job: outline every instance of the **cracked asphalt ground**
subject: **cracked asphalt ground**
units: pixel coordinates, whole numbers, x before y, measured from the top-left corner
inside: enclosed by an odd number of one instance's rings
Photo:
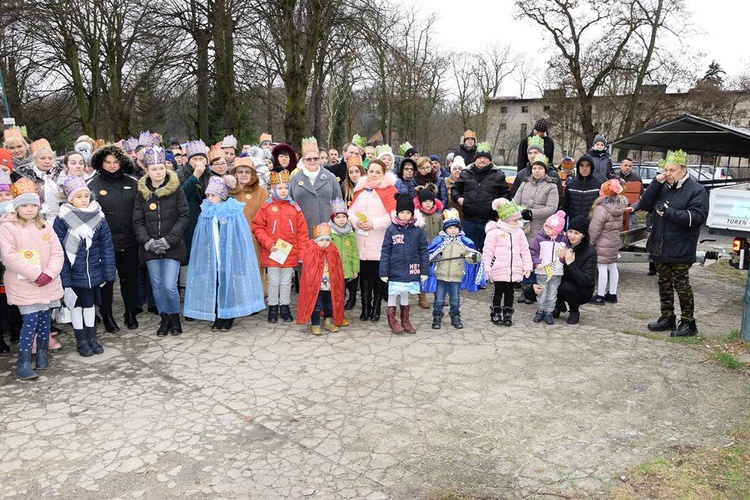
[[[238,321],[230,332],[212,333],[208,322],[183,323],[187,331],[180,337],[156,338],[157,316],[140,314],[140,330],[101,335],[106,353],[89,358],[78,357],[68,324],[60,336],[64,349],[52,354],[51,368],[33,383],[15,380],[15,356],[0,354],[0,497],[129,498],[172,498],[179,497],[371,499],[427,498],[439,492],[458,490],[492,498],[606,497],[623,470],[667,453],[675,445],[719,446],[726,443],[725,431],[750,420],[750,388],[745,380],[707,361],[703,353],[686,347],[621,332],[644,331],[648,319],[659,315],[655,278],[645,276],[645,264],[622,264],[618,305],[583,306],[581,325],[570,326],[559,320],[552,326],[532,323],[533,305],[518,305],[514,327],[493,326],[489,320],[489,291],[462,295],[464,329],[430,329],[431,311],[412,306],[417,335],[391,335],[385,323],[359,322],[359,308],[347,313],[353,324],[337,333],[314,337],[305,326],[266,323],[264,313]],[[697,320],[702,333],[719,336],[739,327],[743,287],[717,279],[710,269],[696,267],[690,272],[698,300]]]

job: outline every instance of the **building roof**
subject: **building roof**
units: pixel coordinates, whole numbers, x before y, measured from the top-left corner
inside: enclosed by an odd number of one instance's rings
[[[708,153],[734,157],[750,157],[750,130],[722,124],[692,115],[683,115],[613,141],[611,146],[622,149],[657,151],[664,151],[668,149],[682,149],[690,154],[697,154]]]

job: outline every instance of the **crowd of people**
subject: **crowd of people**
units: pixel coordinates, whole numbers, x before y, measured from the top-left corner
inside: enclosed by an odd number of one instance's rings
[[[619,238],[623,220],[638,209],[654,212],[649,248],[657,272],[663,314],[647,327],[681,336],[697,334],[688,271],[695,258],[696,237],[707,214],[706,191],[686,173],[686,156],[680,151],[667,153],[662,172],[632,205],[622,194],[626,182],[640,182],[629,167],[615,175],[603,135],[595,138],[591,151],[577,159],[563,158],[556,169],[547,120],[541,119],[519,144],[518,174],[512,184],[492,162],[492,146],[468,129],[444,164],[438,155],[422,155],[411,143],[402,143],[398,157],[389,145],[371,145],[357,135],[339,151],[319,146],[315,138],[304,138],[298,150],[263,133],[256,145],[241,148],[232,135],[209,147],[201,140],[163,142],[161,135],[148,132],[108,145],[82,135],[64,157],[58,158],[46,140],[28,141],[19,128],[6,128],[0,156],[0,252],[5,275],[0,296],[0,331],[7,329],[18,346],[18,378],[32,379],[49,366],[48,350],[60,348],[52,322],[71,323],[80,356],[103,353],[97,337],[97,322],[109,333],[121,329],[113,313],[115,280],[119,279],[126,328],[139,329],[138,316],[145,309],[160,316],[156,337],[182,334],[182,321],[210,321],[212,330],[231,330],[235,319],[267,311],[267,322],[310,324],[310,333],[335,332],[351,323],[344,313],[361,303],[360,321],[379,322],[384,301],[388,327],[393,334],[417,333],[411,321],[410,294],[418,297],[417,306],[432,310],[432,329],[441,329],[446,305],[452,327],[462,329],[460,294],[492,287],[489,320],[496,325],[512,326],[516,302],[536,303],[533,322],[551,324],[564,313],[572,326],[580,322],[580,305],[617,303]],[[678,326],[673,303],[676,290],[682,308]],[[295,315],[292,288],[296,282],[298,293]],[[0,332],[0,350],[10,351]]]

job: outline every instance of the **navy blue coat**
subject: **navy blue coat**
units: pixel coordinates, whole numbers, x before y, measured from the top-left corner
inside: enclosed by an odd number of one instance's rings
[[[90,289],[100,286],[103,282],[114,282],[116,278],[115,256],[111,232],[107,220],[102,220],[93,233],[92,243],[89,249],[85,249],[85,241],[81,241],[74,263],[70,263],[66,253],[60,276],[64,287]],[[64,250],[64,239],[69,229],[68,225],[62,218],[58,217],[54,221],[53,228]]]
[[[402,226],[392,223],[386,230],[381,250],[381,256],[379,270],[379,277],[388,277],[390,281],[401,282],[419,282],[421,274],[427,276],[429,272],[429,259],[427,238],[422,228],[414,225]]]
[[[588,155],[583,155],[577,162],[577,172],[575,176],[567,180],[565,194],[562,208],[566,213],[569,220],[576,216],[581,215],[588,217],[592,206],[595,201],[599,196],[599,190],[604,180],[599,177],[594,173],[593,164],[593,159]],[[583,160],[585,160],[592,164],[592,169],[590,174],[585,177],[580,173],[578,167]]]

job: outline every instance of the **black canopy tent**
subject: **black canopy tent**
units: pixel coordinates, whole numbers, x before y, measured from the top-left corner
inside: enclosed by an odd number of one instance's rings
[[[750,158],[750,130],[722,124],[692,115],[683,115],[640,131],[629,136],[616,139],[611,143],[613,147],[622,149],[656,151],[665,151],[669,149],[681,149],[690,154],[706,156],[715,155],[730,157]]]

